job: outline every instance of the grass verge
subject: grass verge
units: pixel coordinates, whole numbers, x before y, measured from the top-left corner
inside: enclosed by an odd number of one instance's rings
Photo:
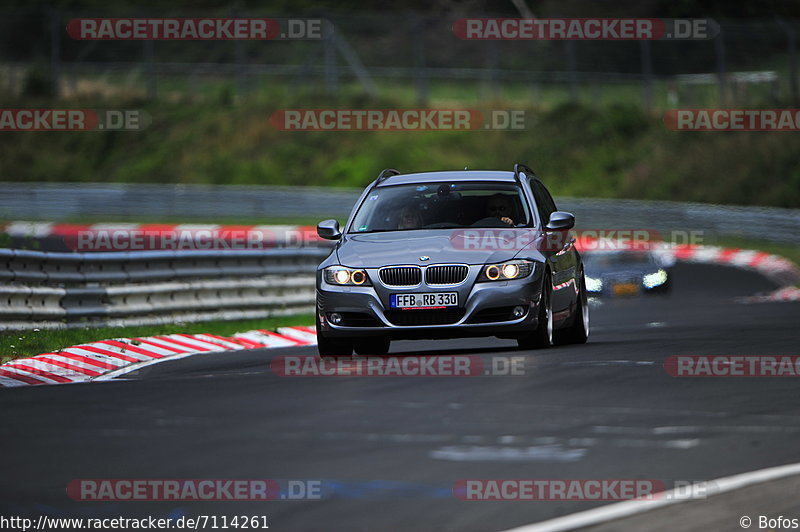
[[[268,318],[256,320],[225,321],[131,327],[88,328],[64,330],[8,331],[0,332],[0,364],[14,359],[33,356],[44,353],[53,352],[66,347],[106,339],[125,337],[138,337],[180,333],[194,334],[199,333],[208,333],[226,336],[254,329],[274,329],[284,326],[314,324],[314,316],[310,314],[296,316]]]

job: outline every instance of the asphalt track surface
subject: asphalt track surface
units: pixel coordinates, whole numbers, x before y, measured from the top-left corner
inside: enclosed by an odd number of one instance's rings
[[[247,351],[197,356],[151,366],[119,382],[0,389],[0,515],[111,517],[250,514],[267,516],[271,530],[500,530],[587,509],[605,502],[461,501],[450,490],[458,479],[521,478],[558,479],[660,479],[670,488],[675,481],[705,480],[800,460],[800,383],[794,378],[672,378],[662,368],[665,357],[680,354],[798,355],[800,304],[790,303],[739,304],[733,299],[774,288],[757,274],[717,266],[681,265],[675,268],[673,292],[670,296],[607,300],[592,309],[593,330],[588,344],[528,352],[517,350],[513,342],[493,339],[393,343],[392,354],[476,354],[482,357],[525,355],[525,376],[420,378],[398,377],[281,378],[270,371],[269,362],[276,355],[316,353],[313,347]],[[177,502],[76,502],[65,496],[66,483],[77,478],[224,478],[319,479],[336,488],[324,500],[217,503]],[[729,530],[740,529],[733,509]]]

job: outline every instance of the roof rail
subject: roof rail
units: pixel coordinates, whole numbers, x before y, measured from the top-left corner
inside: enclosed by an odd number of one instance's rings
[[[395,169],[391,168],[387,168],[382,170],[378,176],[376,180],[376,185],[380,183],[387,178],[395,175],[399,175],[401,172]]]
[[[523,171],[525,172],[526,176],[536,178],[538,179],[538,175],[530,168],[524,164],[516,163],[514,166],[514,175],[515,179],[519,181],[520,177],[520,172]]]

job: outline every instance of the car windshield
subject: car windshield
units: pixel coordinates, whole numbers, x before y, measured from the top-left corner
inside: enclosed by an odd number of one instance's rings
[[[361,205],[350,227],[350,233],[365,233],[389,231],[475,227],[530,227],[531,216],[521,188],[517,184],[481,182],[432,182],[433,183],[386,186],[372,189]]]

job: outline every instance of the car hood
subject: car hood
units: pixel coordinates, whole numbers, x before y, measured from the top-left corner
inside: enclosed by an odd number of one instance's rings
[[[480,264],[500,262],[512,259],[522,249],[519,245],[520,239],[515,237],[517,230],[509,230],[502,234],[493,234],[492,238],[476,237],[475,233],[468,230],[419,230],[413,231],[346,235],[346,240],[342,242],[337,251],[340,264],[351,267],[375,268],[388,265],[407,264],[425,265],[429,264],[446,263]],[[423,256],[430,258],[422,261]]]

